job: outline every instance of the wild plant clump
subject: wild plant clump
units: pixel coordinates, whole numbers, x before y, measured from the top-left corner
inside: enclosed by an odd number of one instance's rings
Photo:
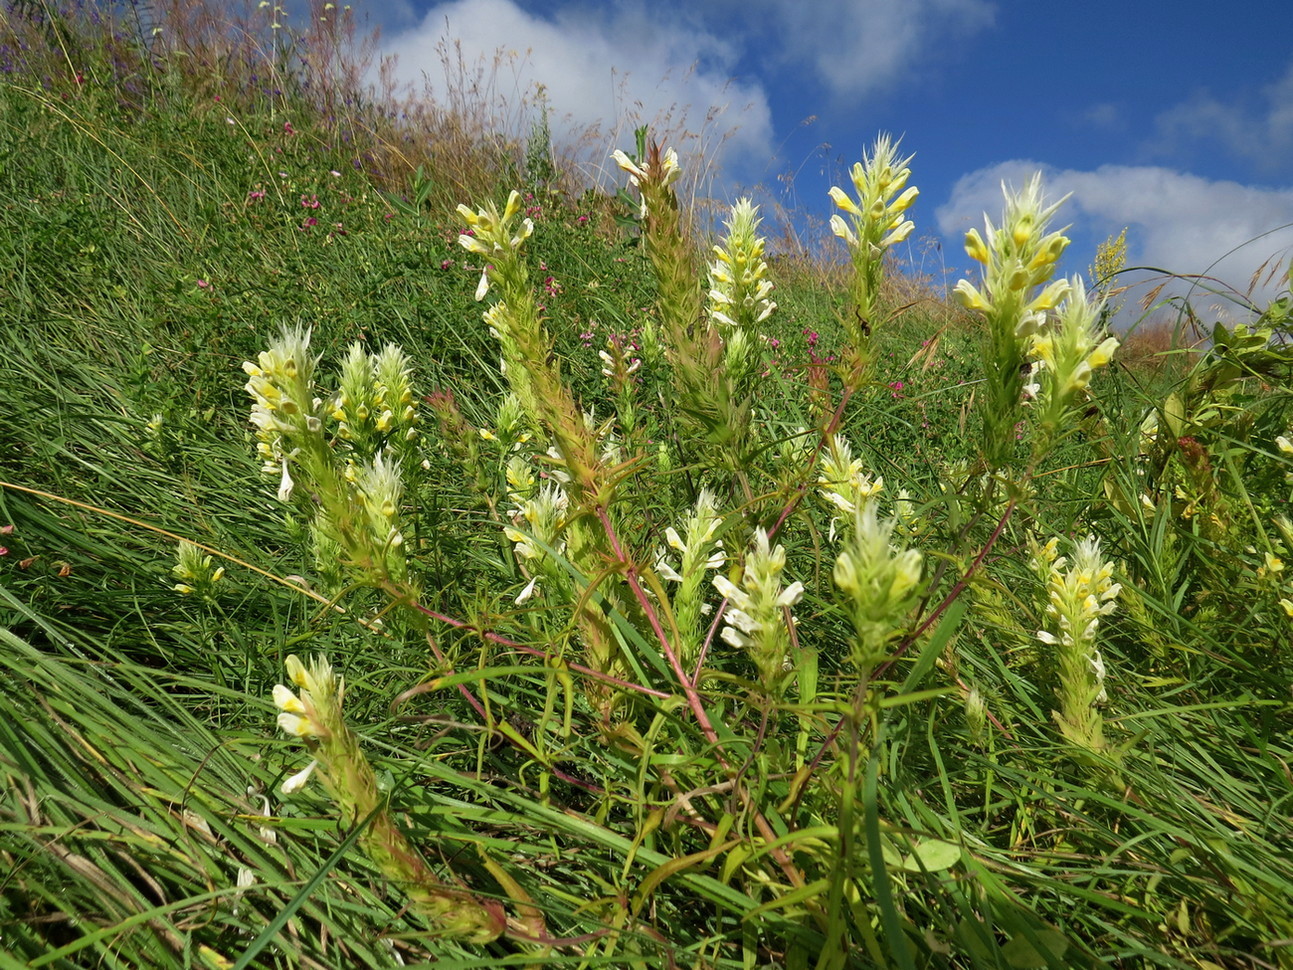
[[[1145,609],[1128,566],[1130,524],[1090,510],[1049,535],[1051,483],[1076,437],[1108,438],[1093,379],[1119,348],[1080,278],[1051,278],[1068,238],[1048,225],[1060,203],[1046,203],[1039,178],[1006,195],[1003,220],[967,234],[966,252],[984,268],[981,282],[960,281],[955,294],[983,320],[982,459],[938,471],[941,491],[900,462],[868,467],[855,415],[894,389],[874,375],[892,313],[883,302],[887,249],[911,232],[909,163],[884,136],[852,173],[858,200],[835,188],[833,229],[847,244],[854,276],[833,372],[768,385],[776,339],[767,330],[778,309],[756,205],[739,199],[707,266],[679,228],[676,154],[652,146],[643,159],[615,153],[639,194],[643,244],[657,280],[657,303],[633,329],[641,344],[611,338],[602,351],[603,400],[580,401],[553,354],[555,326],[532,285],[527,252],[536,230],[515,190],[503,205],[461,206],[460,244],[481,266],[477,289],[505,393],[492,405],[497,427],[474,430],[447,399],[436,406],[445,448],[490,511],[479,525],[504,541],[497,599],[516,608],[492,626],[453,618],[423,600],[419,551],[349,525],[371,489],[332,470],[353,445],[345,432],[328,437],[308,416],[311,388],[280,418],[248,364],[267,473],[311,454],[317,532],[338,537],[358,581],[382,586],[407,612],[409,629],[468,631],[493,643],[474,663],[532,669],[543,712],[524,734],[504,729],[488,707],[510,692],[503,674],[467,682],[441,652],[421,690],[451,684],[539,780],[543,804],[587,804],[607,826],[645,834],[663,824],[671,857],[628,898],[598,905],[599,918],[642,934],[587,951],[638,953],[669,937],[647,914],[665,903],[666,872],[711,871],[750,907],[780,915],[759,929],[768,952],[797,952],[826,966],[850,965],[849,952],[909,961],[913,947],[931,954],[988,947],[976,920],[917,933],[917,914],[944,893],[993,909],[1006,904],[995,882],[954,890],[958,877],[982,873],[988,845],[931,816],[899,826],[882,791],[897,758],[914,756],[908,719],[961,703],[971,745],[993,749],[1017,736],[986,699],[1002,689],[965,641],[977,613],[1029,648],[996,664],[1049,690],[1037,696],[1057,775],[1111,797],[1140,757],[1133,734],[1115,726],[1128,671],[1108,644],[1122,598]],[[474,938],[505,936],[517,947],[543,949],[553,932],[525,893],[503,881],[516,914],[494,924],[485,897],[454,896],[441,913],[421,907],[437,932]],[[590,744],[630,763],[656,814],[639,823],[616,807],[610,789],[578,779],[565,751]],[[369,854],[415,897],[444,892],[429,870],[414,878],[375,846]],[[1049,934],[1035,949],[1047,960],[1080,954],[1082,943]],[[997,550],[1018,543],[1032,550],[1023,573],[1011,573]],[[357,815],[335,780],[329,786],[345,818]],[[304,361],[307,336],[284,335]],[[421,437],[404,453],[415,465]],[[386,512],[406,504],[394,490]]]
[[[1188,344],[1185,325],[1156,339],[1116,329],[1127,237],[1101,247],[1090,279],[1061,275],[1071,244],[1039,177],[1004,189],[1003,208],[964,238],[973,273],[945,294],[900,272],[920,218],[919,159],[882,134],[827,195],[830,257],[786,251],[757,192],[726,205],[702,239],[686,190],[698,180],[681,142],[612,153],[625,189],[566,198],[545,107],[527,146],[491,131],[486,110],[398,109],[356,85],[351,10],[315,1],[231,9],[189,4],[11,4],[0,18],[0,194],[5,379],[0,381],[0,950],[31,966],[299,966],[986,967],[1293,968],[1290,685],[1293,680],[1293,290]]]

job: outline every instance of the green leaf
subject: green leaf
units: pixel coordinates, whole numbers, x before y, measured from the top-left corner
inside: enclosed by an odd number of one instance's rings
[[[903,869],[914,872],[920,871],[937,872],[950,868],[961,860],[962,850],[959,845],[937,839],[928,839],[917,844],[911,855],[904,860]]]

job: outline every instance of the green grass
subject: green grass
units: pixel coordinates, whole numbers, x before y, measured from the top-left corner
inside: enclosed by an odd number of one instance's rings
[[[1040,459],[1028,424],[998,485],[982,484],[982,324],[930,293],[913,303],[894,285],[867,382],[845,394],[847,287],[841,269],[789,253],[770,260],[776,301],[751,402],[754,446],[733,471],[679,412],[672,369],[648,364],[635,385],[638,431],[621,435],[628,466],[607,506],[626,559],[597,579],[624,689],[610,713],[591,678],[580,611],[550,591],[517,606],[528,573],[503,531],[513,512],[504,477],[510,444],[485,439],[507,384],[474,291],[481,262],[457,244],[459,187],[488,185],[496,202],[524,183],[524,154],[464,149],[455,168],[362,105],[340,120],[313,88],[238,95],[247,85],[140,57],[129,36],[110,42],[71,13],[56,22],[86,33],[79,47],[15,7],[0,38],[28,59],[0,87],[0,547],[0,966],[502,966],[1293,967],[1293,623],[1280,600],[1292,600],[1293,538],[1284,525],[1293,462],[1273,444],[1293,423],[1287,316],[1272,307],[1261,340],[1234,339],[1193,367],[1116,366],[1095,376],[1090,407]],[[327,389],[350,342],[404,347],[419,396],[449,389],[468,424],[450,428],[419,402],[421,433],[401,515],[421,614],[372,587],[330,589],[313,560],[308,494],[280,504],[256,457],[241,366],[289,326],[308,325]],[[796,676],[769,690],[752,662],[715,636],[698,688],[684,691],[646,620],[665,611],[649,577],[703,484],[717,490],[730,575],[755,526],[780,523],[803,647]],[[397,823],[443,881],[505,906],[510,930],[487,945],[439,935],[370,857],[320,785],[284,797],[279,788],[309,757],[275,730],[272,694],[287,655],[325,653],[346,678],[345,710]],[[615,223],[616,201],[534,184],[525,204],[537,226],[523,253],[564,386],[601,421],[624,418],[600,370],[607,335],[637,338],[657,295],[645,246]],[[856,458],[885,480],[884,510],[907,488],[921,523],[893,538],[923,553],[922,591],[883,661],[859,671],[849,607],[831,580],[839,543],[816,491],[818,422],[807,387],[816,360]],[[1104,751],[1082,751],[1056,728],[1056,665],[1035,633],[1049,622],[1028,541],[1098,534],[1124,591],[1099,631],[1108,677]],[[180,537],[204,546],[226,573],[200,595],[180,595],[172,570]],[[550,561],[577,591],[590,581],[573,550]],[[630,571],[654,594],[645,607],[627,592]],[[85,85],[67,78],[65,50],[76,50]],[[1142,421],[1157,410],[1158,437],[1142,436]]]

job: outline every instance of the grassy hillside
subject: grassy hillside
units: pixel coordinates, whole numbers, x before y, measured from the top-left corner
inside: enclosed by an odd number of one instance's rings
[[[589,191],[562,176],[561,146],[491,133],[471,106],[393,105],[361,89],[349,10],[314,4],[310,32],[290,36],[259,7],[232,24],[217,5],[11,4],[0,19],[0,744],[0,967],[768,966],[1293,968],[1293,526],[1287,518],[1293,478],[1293,296],[1201,346],[1128,356],[1105,331],[1099,293],[1050,277],[1063,241],[1026,191],[966,243],[984,270],[952,299],[905,275],[888,251],[909,232],[906,161],[879,141],[829,209],[839,217],[835,254],[770,251],[756,213],[738,204],[711,238],[695,238],[668,151],[624,144],[625,197]]]

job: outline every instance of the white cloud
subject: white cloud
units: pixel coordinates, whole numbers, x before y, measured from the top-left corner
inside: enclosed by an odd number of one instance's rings
[[[513,0],[458,0],[433,6],[419,24],[382,42],[384,53],[397,55],[395,78],[442,99],[452,94],[454,84],[463,80],[456,61],[459,49],[470,82],[478,65],[484,64],[485,99],[506,104],[513,112],[543,84],[552,109],[554,133],[575,137],[590,126],[600,128],[606,143],[595,146],[596,157],[604,159],[613,147],[632,149],[632,128],[640,122],[689,130],[700,137],[690,145],[678,145],[683,155],[703,153],[710,164],[719,164],[733,179],[760,179],[772,154],[771,112],[762,86],[730,81],[738,54],[729,44],[674,17],[650,17],[648,8],[625,4],[609,11],[565,6],[552,20],[523,11]],[[527,131],[532,115],[505,119],[522,132]],[[448,82],[440,51],[451,51],[453,61]],[[489,68],[501,56],[499,70]]]
[[[1129,264],[1154,266],[1180,273],[1209,273],[1241,292],[1247,289],[1251,275],[1274,254],[1287,267],[1293,243],[1293,188],[1273,189],[1253,187],[1230,181],[1214,181],[1160,167],[1107,165],[1092,171],[1059,169],[1024,159],[996,164],[961,177],[953,188],[950,200],[935,212],[941,233],[958,241],[970,226],[981,226],[985,211],[997,223],[1002,209],[1001,182],[1019,187],[1035,172],[1040,170],[1050,199],[1073,193],[1056,216],[1057,226],[1072,222],[1074,235],[1081,233],[1094,244],[1128,226]],[[1270,284],[1256,291],[1259,299],[1270,299],[1280,287]]]
[[[1177,152],[1190,143],[1209,143],[1220,146],[1236,157],[1252,162],[1259,172],[1287,172],[1293,149],[1293,63],[1283,76],[1262,90],[1262,104],[1258,107],[1236,101],[1224,101],[1205,89],[1196,92],[1184,101],[1159,114],[1155,120],[1155,134],[1151,151],[1166,154]]]
[[[947,56],[947,50],[938,51],[939,44],[963,44],[968,34],[992,25],[996,7],[986,0],[860,0],[826,5],[795,0],[754,0],[741,4],[747,16],[756,21],[773,20],[771,32],[781,59],[798,70],[809,64],[835,97],[856,98],[894,89],[910,82],[917,72]]]
[[[1098,129],[1111,130],[1123,130],[1126,126],[1123,110],[1117,103],[1103,102],[1089,106],[1081,115],[1081,119],[1087,124]]]

